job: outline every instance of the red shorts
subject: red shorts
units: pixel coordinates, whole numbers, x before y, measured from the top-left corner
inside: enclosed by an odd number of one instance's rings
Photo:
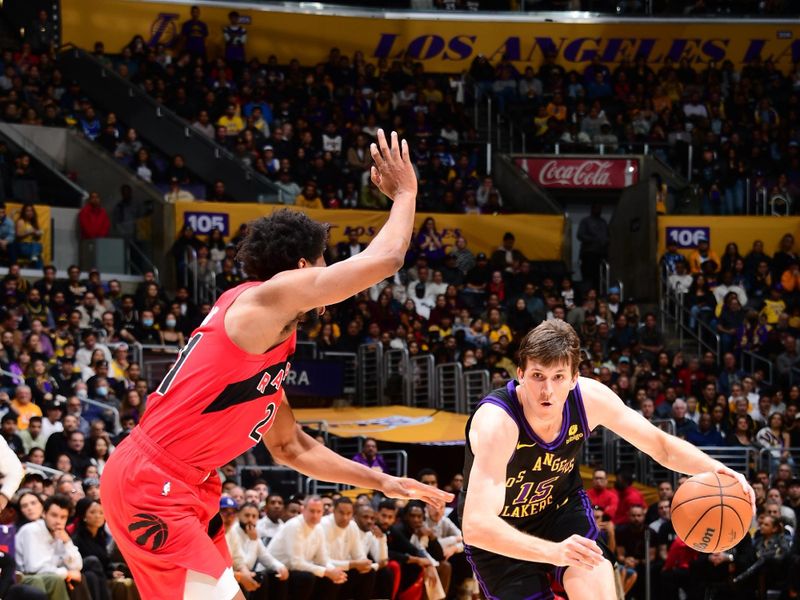
[[[208,534],[209,521],[218,513],[222,482],[216,472],[204,472],[173,457],[153,442],[140,428],[136,427],[114,452],[105,466],[101,480],[101,496],[106,518],[114,540],[125,558],[143,600],[183,600],[187,569],[218,578],[232,563],[224,537],[223,527],[212,540]]]

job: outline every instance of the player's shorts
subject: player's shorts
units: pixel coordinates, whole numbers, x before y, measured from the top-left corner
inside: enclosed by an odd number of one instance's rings
[[[473,546],[465,546],[465,552],[485,597],[489,600],[549,600],[554,598],[551,588],[551,579],[556,581],[562,586],[565,567],[556,567],[550,564],[525,561],[502,556]],[[603,543],[598,540],[599,532],[588,497],[582,489],[561,507],[547,510],[541,514],[541,526],[533,530],[526,530],[530,535],[551,541],[560,542],[575,534],[597,540],[606,558],[614,563],[614,556]]]
[[[138,427],[117,447],[105,466],[101,480],[101,497],[106,518],[114,539],[125,559],[143,599],[184,600],[187,570],[219,579],[232,563],[222,529],[211,539],[208,533],[209,521],[218,513],[221,483],[216,472],[204,472],[181,461],[163,450]]]

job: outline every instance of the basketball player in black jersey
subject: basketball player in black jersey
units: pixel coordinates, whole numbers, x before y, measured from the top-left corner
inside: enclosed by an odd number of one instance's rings
[[[746,479],[685,441],[664,433],[622,402],[618,396],[602,383],[578,376],[580,341],[571,326],[562,321],[545,321],[521,340],[517,378],[505,387],[492,392],[481,401],[466,426],[465,482],[459,504],[467,555],[487,600],[542,600],[552,598],[549,575],[561,583],[570,599],[612,600],[616,598],[610,552],[597,544],[598,531],[590,502],[583,489],[579,471],[581,445],[598,424],[607,427],[667,468],[691,475],[712,470],[736,477],[750,497],[755,511],[755,496]]]

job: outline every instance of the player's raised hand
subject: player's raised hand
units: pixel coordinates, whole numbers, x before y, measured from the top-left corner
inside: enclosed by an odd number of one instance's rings
[[[390,477],[387,482],[383,487],[382,491],[386,496],[390,498],[414,500],[421,500],[438,508],[443,511],[444,504],[453,500],[453,494],[438,489],[409,478],[404,478]]]
[[[417,179],[410,157],[410,151],[406,139],[400,141],[396,132],[391,132],[391,146],[387,141],[384,131],[380,128],[377,133],[377,143],[370,144],[370,152],[375,164],[371,168],[371,178],[380,191],[393,200],[396,200],[399,195],[408,194],[415,200],[417,191]]]
[[[580,535],[574,534],[562,542],[555,544],[555,549],[554,554],[551,560],[552,564],[565,567],[570,566],[575,566],[591,570],[595,567],[600,565],[604,558],[601,550],[596,542]]]

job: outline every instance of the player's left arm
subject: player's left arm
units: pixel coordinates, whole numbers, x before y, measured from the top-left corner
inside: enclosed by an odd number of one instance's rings
[[[312,478],[327,481],[332,481],[370,489],[380,490],[389,498],[416,499],[443,507],[444,503],[453,500],[453,495],[409,478],[399,478],[378,472],[334,452],[307,435],[296,422],[285,395],[271,428],[262,440],[275,461],[287,465]]]
[[[599,425],[606,427],[664,466],[676,472],[691,475],[709,471],[727,474],[737,479],[750,498],[755,512],[755,494],[744,476],[705,454],[697,447],[677,437],[668,434],[656,427],[637,412],[626,406],[612,390],[603,384],[594,380],[581,377],[580,384],[590,430]]]

